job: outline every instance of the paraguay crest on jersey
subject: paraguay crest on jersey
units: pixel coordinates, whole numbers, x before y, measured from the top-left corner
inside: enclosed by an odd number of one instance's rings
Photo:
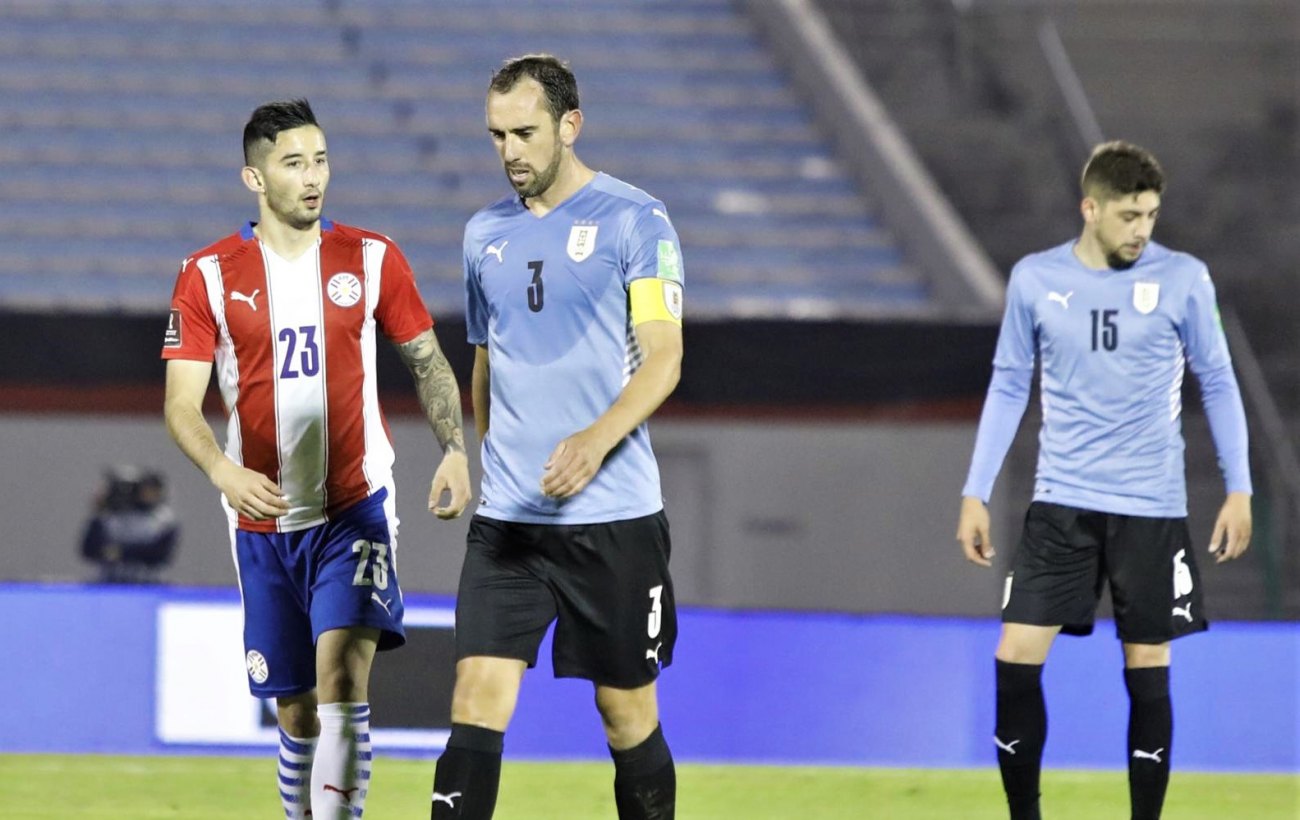
[[[341,307],[350,307],[358,303],[363,295],[361,284],[357,276],[349,272],[341,272],[334,275],[328,282],[327,291],[330,300],[335,304]]]
[[[1159,284],[1150,282],[1138,282],[1134,284],[1133,299],[1133,304],[1138,313],[1149,314],[1157,307],[1159,296]]]

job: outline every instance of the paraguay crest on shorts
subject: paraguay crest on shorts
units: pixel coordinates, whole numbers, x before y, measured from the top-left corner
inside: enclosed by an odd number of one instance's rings
[[[246,666],[249,677],[257,684],[265,683],[269,676],[269,668],[264,656],[258,650],[249,650],[246,655]]]
[[[575,262],[582,262],[593,253],[599,225],[593,224],[575,224],[571,229],[567,245],[567,254]]]
[[[1141,314],[1149,314],[1157,307],[1159,296],[1159,284],[1150,282],[1138,282],[1134,284],[1133,299],[1134,308]]]

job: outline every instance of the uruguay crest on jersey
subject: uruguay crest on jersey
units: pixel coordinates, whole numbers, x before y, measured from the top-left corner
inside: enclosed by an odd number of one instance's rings
[[[599,225],[595,224],[576,224],[571,228],[567,244],[567,253],[570,259],[576,262],[581,262],[594,252]]]
[[[1160,283],[1148,282],[1135,282],[1133,292],[1133,306],[1141,314],[1149,314],[1158,306]]]

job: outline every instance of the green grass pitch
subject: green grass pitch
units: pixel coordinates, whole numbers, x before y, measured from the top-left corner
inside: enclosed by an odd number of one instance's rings
[[[0,755],[0,770],[5,787],[0,814],[9,820],[36,818],[183,818],[187,820],[253,820],[283,817],[274,786],[274,757],[148,757]],[[890,769],[831,767],[726,766],[679,764],[678,820],[826,820],[880,818],[919,820],[993,820],[1006,817],[996,770]],[[602,763],[506,763],[496,815],[499,820],[607,820],[615,817],[612,798],[612,766]],[[1300,777],[1288,775],[1231,775],[1174,772],[1164,817],[1168,820],[1293,820],[1300,817]],[[1125,775],[1121,772],[1048,771],[1044,777],[1044,814],[1054,820],[1105,820],[1128,817]],[[434,761],[379,757],[365,815],[372,820],[427,819]]]

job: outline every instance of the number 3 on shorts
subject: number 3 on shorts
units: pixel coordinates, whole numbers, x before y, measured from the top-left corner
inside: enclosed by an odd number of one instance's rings
[[[352,546],[352,553],[359,553],[358,563],[353,582],[354,586],[373,586],[380,590],[386,589],[388,585],[388,577],[387,544],[362,540],[357,540]],[[370,571],[368,578],[366,571],[369,565]],[[373,555],[373,562],[369,561]]]
[[[663,589],[663,585],[659,585],[651,588],[649,591],[649,596],[653,602],[648,617],[648,636],[653,639],[658,637],[661,629],[662,613],[662,608],[661,597]]]

